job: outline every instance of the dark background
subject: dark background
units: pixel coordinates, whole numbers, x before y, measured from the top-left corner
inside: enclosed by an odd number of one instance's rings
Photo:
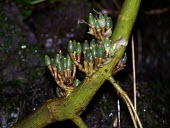
[[[115,23],[123,0],[100,0],[96,1],[84,0],[79,1],[73,0],[49,0],[38,4],[30,5],[30,0],[5,0],[0,2],[0,121],[1,123],[0,128],[10,128],[16,121],[21,119],[33,111],[45,101],[48,99],[56,97],[55,90],[56,85],[44,63],[44,55],[48,55],[52,57],[61,49],[66,55],[68,41],[74,39],[83,43],[85,39],[89,40],[93,37],[87,34],[88,28],[85,24],[77,25],[77,19],[85,19],[87,22],[88,12],[96,13],[92,9],[99,11],[107,12],[112,18]],[[169,84],[170,72],[169,68],[170,62],[170,0],[153,0],[155,1],[142,0],[141,7],[132,33],[134,37],[135,41],[136,69],[137,79],[137,105],[138,113],[144,128],[168,128],[168,124],[170,121],[169,103],[170,91]],[[129,128],[133,127],[130,116],[125,104],[122,100],[118,98],[116,90],[111,86],[109,82],[106,82],[99,90],[82,115],[83,120],[85,121],[90,128],[111,128],[116,117],[117,113],[117,100],[120,100],[121,112],[121,128]],[[120,72],[116,75],[116,79],[127,93],[133,99],[131,47],[130,42],[126,51],[128,56],[127,65],[124,70]],[[68,121],[64,122],[59,122],[47,126],[48,128],[55,127],[59,127],[63,128],[70,127],[76,127],[72,122]]]

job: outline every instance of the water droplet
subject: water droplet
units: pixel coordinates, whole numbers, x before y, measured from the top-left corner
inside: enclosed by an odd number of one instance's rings
[[[111,113],[110,112],[109,117],[113,116],[113,113]]]
[[[26,45],[21,45],[21,49],[25,49],[26,47]]]
[[[14,112],[12,112],[11,115],[11,117],[15,118],[18,117],[18,114]]]

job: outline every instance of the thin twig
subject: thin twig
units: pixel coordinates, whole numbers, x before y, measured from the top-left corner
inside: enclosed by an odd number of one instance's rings
[[[136,121],[134,123],[134,119],[133,121],[134,117],[136,117],[137,123],[138,123],[140,128],[143,128],[139,118],[136,111],[135,110],[133,105],[130,99],[126,93],[118,84],[118,82],[117,84],[115,80],[111,75],[108,79],[120,94],[125,101],[126,103],[128,108],[131,115],[131,116],[132,119],[135,127]]]
[[[139,118],[136,111],[135,110],[133,105],[130,99],[126,93],[125,92],[124,96],[127,100],[132,109],[133,113],[134,111],[135,118],[136,118],[138,123],[140,127],[141,128],[143,128]]]
[[[120,101],[119,97],[120,95],[118,91],[117,90],[118,97],[117,101],[117,105],[118,113],[117,114],[118,126],[117,128],[120,128]]]
[[[132,36],[131,46],[132,48],[132,63],[133,77],[133,86],[134,100],[134,108],[137,112],[136,101],[137,103],[136,98],[136,75],[135,62],[135,55],[134,42],[134,37]]]
[[[126,104],[130,114],[135,128],[137,128],[136,120],[134,115],[133,112],[133,111],[127,99],[123,96],[123,98]]]
[[[155,9],[154,9],[146,11],[142,11],[145,13],[143,14],[152,15],[157,15],[165,13],[169,11],[170,11],[170,7],[165,8]]]

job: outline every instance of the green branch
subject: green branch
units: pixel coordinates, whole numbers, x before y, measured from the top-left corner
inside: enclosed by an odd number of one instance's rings
[[[138,12],[141,0],[125,0],[120,13],[115,27],[114,30],[112,37],[111,36],[112,41],[114,41],[120,38],[120,37],[128,40],[131,33],[131,31],[135,22]]]
[[[96,70],[95,69],[95,73],[91,72],[93,70],[86,71],[87,75],[90,71],[91,76],[89,78],[88,76],[83,80],[79,86],[74,89],[70,88],[69,88],[61,83],[61,82],[56,80],[57,83],[62,85],[60,86],[65,89],[67,93],[66,97],[57,98],[49,100],[45,103],[28,117],[14,125],[13,128],[30,128],[34,127],[38,128],[45,127],[46,125],[56,121],[61,121],[69,119],[73,121],[77,126],[81,128],[85,128],[87,127],[80,117],[79,115],[84,111],[86,107],[89,103],[94,95],[95,95],[97,91],[102,85],[112,74],[117,64],[122,57],[126,48],[127,43],[134,23],[135,22],[140,3],[142,1],[138,0],[126,0],[123,5],[113,33],[111,39],[112,44],[111,45],[111,50],[114,50],[115,45],[115,41],[121,39],[121,41],[117,43],[120,45],[118,50],[112,54],[112,58],[105,64],[101,67]],[[84,70],[81,65],[79,65],[75,60],[73,64],[77,64],[81,70]],[[60,62],[58,68],[60,72],[64,71],[63,70]],[[58,69],[54,68],[52,69],[50,65],[49,68],[51,72],[55,70],[55,71]],[[53,73],[53,77],[57,77],[55,73]],[[87,66],[87,62],[85,61],[84,63],[86,67]],[[72,54],[72,58],[74,61],[74,54]],[[81,51],[81,48],[76,51],[78,52]],[[70,51],[72,51],[72,47],[70,47]],[[48,60],[49,59],[46,55],[46,59]],[[92,64],[90,61],[88,65]],[[47,60],[47,64],[51,64],[48,62]],[[63,74],[61,72],[61,77]],[[74,66],[73,69],[75,69]]]

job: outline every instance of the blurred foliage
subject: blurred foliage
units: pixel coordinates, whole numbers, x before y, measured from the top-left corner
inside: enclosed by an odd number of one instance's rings
[[[33,11],[36,7],[37,4],[39,6],[41,3],[43,7],[43,5],[54,4],[56,2],[61,2],[61,0],[15,0],[15,2],[18,6],[20,9],[20,11],[24,19],[26,19],[30,17],[33,12]]]
[[[28,33],[23,32],[22,28],[19,27],[21,24],[15,22],[5,15],[4,11],[1,5],[0,18],[0,24],[1,28],[0,31],[0,67],[0,79],[1,77],[0,86],[0,111],[1,127],[10,127],[18,118],[22,117],[27,114],[27,112],[31,111],[37,107],[39,103],[41,103],[47,99],[52,94],[49,90],[49,86],[46,86],[48,82],[44,76],[45,72],[44,63],[44,58],[45,52],[41,44],[38,43],[34,44],[29,43],[24,35]]]
[[[0,127],[10,127],[17,120],[22,118],[32,111],[46,100],[54,96],[53,86],[55,85],[44,65],[44,55],[46,54],[53,55],[61,49],[66,52],[67,47],[65,47],[70,39],[74,39],[80,41],[84,41],[84,39],[90,39],[90,36],[86,34],[87,30],[84,26],[77,25],[77,19],[87,19],[88,13],[92,7],[99,11],[108,12],[113,18],[117,17],[122,1],[113,0],[98,0],[89,1],[85,0],[80,2],[75,0],[69,1],[64,1],[57,0],[45,1],[38,4],[30,5],[31,0],[16,0],[14,1],[5,1],[0,3],[0,119],[1,123]],[[141,9],[133,33],[135,37],[135,43],[137,70],[137,94],[138,112],[144,127],[153,128],[163,128],[168,127],[168,123],[170,118],[168,97],[170,96],[169,80],[170,74],[169,68],[170,60],[169,44],[170,38],[170,18],[169,11],[161,13],[150,13],[157,9],[168,8],[170,4],[169,0],[160,1],[160,0],[151,1],[143,0],[141,5]],[[86,111],[82,115],[89,127],[104,128],[112,127],[117,111],[117,106],[116,104],[118,96],[113,87],[107,81],[98,92],[89,105]],[[116,77],[123,89],[126,90],[132,99],[133,97],[131,62],[131,57],[130,44],[127,49],[128,59],[127,65],[124,70],[118,73]],[[124,103],[121,101],[121,118],[122,128],[130,128],[132,123]],[[47,127],[54,127],[58,126],[65,127],[72,126],[71,122],[61,123],[53,124]]]

